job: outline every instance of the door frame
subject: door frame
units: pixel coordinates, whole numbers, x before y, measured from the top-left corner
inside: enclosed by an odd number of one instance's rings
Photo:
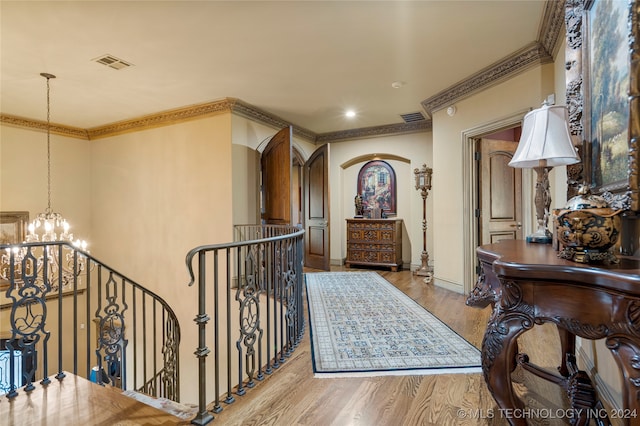
[[[305,225],[304,212],[304,196],[303,192],[304,184],[304,165],[306,161],[303,155],[303,151],[292,142],[292,171],[297,168],[298,177],[297,186],[294,185],[293,176],[291,177],[292,181],[292,197],[297,195],[297,202],[294,202],[292,198],[292,220],[294,216],[299,216],[299,224],[303,229]],[[294,213],[293,209],[294,207],[298,209],[298,211]],[[299,225],[296,223],[292,223],[293,226]]]
[[[464,294],[470,294],[475,285],[477,277],[476,266],[478,262],[476,252],[478,245],[478,219],[474,214],[479,207],[479,172],[478,163],[475,159],[475,150],[476,140],[480,139],[493,133],[522,125],[523,117],[530,109],[518,111],[511,115],[495,121],[486,123],[462,132],[463,152],[463,225],[464,275]],[[522,178],[522,192],[523,234],[525,234],[533,227],[532,210],[533,193],[532,188],[533,181],[531,169],[523,169]]]

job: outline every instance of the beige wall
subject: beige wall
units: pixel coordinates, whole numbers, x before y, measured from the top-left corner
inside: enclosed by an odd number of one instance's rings
[[[473,283],[467,282],[469,278],[464,275],[464,215],[469,214],[463,210],[464,198],[470,189],[463,181],[463,168],[468,168],[469,164],[463,164],[463,150],[467,142],[463,136],[464,132],[482,125],[502,120],[516,112],[538,107],[546,96],[554,91],[554,64],[548,64],[524,72],[509,80],[456,103],[457,113],[451,117],[446,112],[446,108],[433,113],[433,172],[435,181],[432,192],[432,201],[434,208],[434,250],[433,254],[435,267],[434,274],[435,284],[463,293],[466,285],[470,289]]]
[[[0,211],[28,211],[31,220],[47,208],[47,133],[2,125],[0,125]],[[51,134],[51,170],[52,190],[51,195],[52,209],[70,220],[72,226],[71,231],[76,238],[89,239],[91,235],[90,218],[90,172],[90,141],[69,138]]]
[[[224,114],[198,120],[91,141],[91,208],[92,228],[91,251],[96,257],[167,300],[179,319],[182,337],[180,348],[182,391],[183,401],[197,401],[195,386],[188,385],[197,382],[196,358],[192,354],[197,346],[197,328],[193,320],[197,307],[197,288],[187,286],[189,279],[185,265],[185,256],[189,250],[199,245],[229,242],[232,238],[232,186],[231,114]]]
[[[254,146],[258,144],[248,142],[257,140],[260,136],[255,135],[252,124],[246,120],[232,117],[232,187],[240,190],[235,190],[232,195],[233,217],[233,225],[259,223],[259,199],[258,195],[259,181],[260,157]],[[245,141],[245,143],[238,143],[238,140]]]

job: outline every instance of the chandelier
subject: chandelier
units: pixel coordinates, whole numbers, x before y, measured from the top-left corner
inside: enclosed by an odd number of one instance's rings
[[[44,284],[54,290],[58,289],[58,282],[61,281],[63,287],[80,274],[85,268],[86,256],[74,256],[74,251],[62,245],[62,250],[55,246],[45,246],[40,253],[34,254],[35,250],[33,246],[13,247],[7,248],[1,257],[2,267],[0,271],[0,278],[10,280],[12,270],[14,281],[20,282],[27,277],[35,278],[40,284]],[[50,109],[50,80],[57,76],[47,73],[40,73],[42,77],[46,78],[47,96],[47,207],[45,211],[36,215],[34,220],[27,227],[26,243],[41,243],[64,242],[71,243],[75,248],[85,251],[88,244],[83,240],[74,240],[67,220],[59,213],[53,211],[51,205],[51,132]],[[42,268],[46,262],[48,268]],[[46,271],[46,278],[43,274],[42,270]]]
[[[39,213],[33,221],[28,226],[27,242],[43,242],[68,241],[82,249],[86,249],[86,242],[78,240],[73,241],[73,234],[69,233],[70,226],[66,219],[63,218],[61,214],[52,211],[51,204],[51,152],[50,97],[50,79],[57,77],[48,73],[39,74],[46,79],[47,83],[47,179],[48,201],[47,208],[44,213]]]

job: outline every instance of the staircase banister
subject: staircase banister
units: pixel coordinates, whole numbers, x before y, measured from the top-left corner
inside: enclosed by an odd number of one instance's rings
[[[193,269],[193,259],[196,254],[224,249],[228,249],[253,245],[255,244],[266,243],[288,239],[302,235],[306,232],[303,229],[290,225],[261,225],[273,228],[289,229],[297,229],[297,231],[290,233],[272,237],[255,239],[235,242],[204,245],[199,246],[192,249],[186,254],[185,262],[190,278],[188,286],[192,286],[195,282],[195,275]],[[236,227],[241,226],[261,226],[259,225],[236,225]]]
[[[138,391],[147,392],[152,396],[179,401],[179,348],[181,333],[177,315],[165,299],[68,241],[41,241],[6,244],[0,244],[6,288],[1,290],[9,304],[6,314],[13,330],[3,340],[11,347],[21,350],[27,361],[22,371],[11,374],[7,383],[9,399],[17,396],[16,384],[24,380],[26,390],[32,389],[37,375],[44,377],[42,384],[48,383],[48,376],[55,367],[47,368],[48,354],[57,353],[58,379],[64,378],[63,369],[78,375],[79,370],[87,369],[87,379],[97,356],[97,368],[105,367],[97,382],[102,383],[105,368],[113,385],[125,389],[129,386]],[[15,332],[15,323],[30,319],[28,310],[21,308],[28,305],[39,309],[40,323],[24,331]],[[49,302],[57,305],[57,315],[47,315]],[[132,380],[127,382],[127,362],[133,362]],[[62,356],[62,346],[72,347],[73,356]],[[37,346],[48,340],[50,333],[55,331],[57,342],[51,339],[48,346]],[[147,350],[145,346],[145,333],[155,344]],[[69,265],[62,267],[62,253],[64,248]],[[97,329],[93,334],[88,326],[92,319]],[[139,348],[140,356],[136,358],[135,353],[138,340],[142,342]],[[52,267],[47,264],[52,259],[60,264]],[[152,331],[146,334],[144,327],[147,322]],[[62,310],[63,303],[69,303],[69,309]],[[17,355],[10,355],[9,362],[14,362]],[[163,322],[156,330],[156,319]],[[130,343],[133,353],[126,353]],[[22,267],[30,272],[23,275]],[[28,291],[20,291],[21,287],[27,287]],[[134,374],[137,363],[139,374]],[[155,347],[156,337],[160,345]],[[53,279],[46,274],[54,274]],[[78,338],[78,334],[87,337]],[[84,283],[79,286],[81,278]]]

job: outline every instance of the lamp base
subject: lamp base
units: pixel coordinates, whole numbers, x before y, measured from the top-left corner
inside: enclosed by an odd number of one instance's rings
[[[526,242],[531,243],[551,244],[552,242],[552,238],[550,237],[543,236],[543,237],[532,235],[526,237]]]
[[[422,281],[426,284],[430,284],[432,282],[433,278],[433,272],[432,268],[430,268],[426,269],[422,268],[415,271],[414,272],[415,275],[424,277]]]
[[[421,258],[422,264],[420,268],[414,271],[415,275],[426,277],[422,280],[428,284],[432,281],[433,275],[433,267],[428,266],[429,255],[426,251],[422,251]]]
[[[547,230],[540,230],[540,229],[533,234],[526,236],[526,242],[531,243],[552,244],[552,237],[551,233]]]
[[[433,272],[433,269],[429,267],[430,268],[425,268],[423,267],[414,271],[414,274],[420,276],[432,276]]]

